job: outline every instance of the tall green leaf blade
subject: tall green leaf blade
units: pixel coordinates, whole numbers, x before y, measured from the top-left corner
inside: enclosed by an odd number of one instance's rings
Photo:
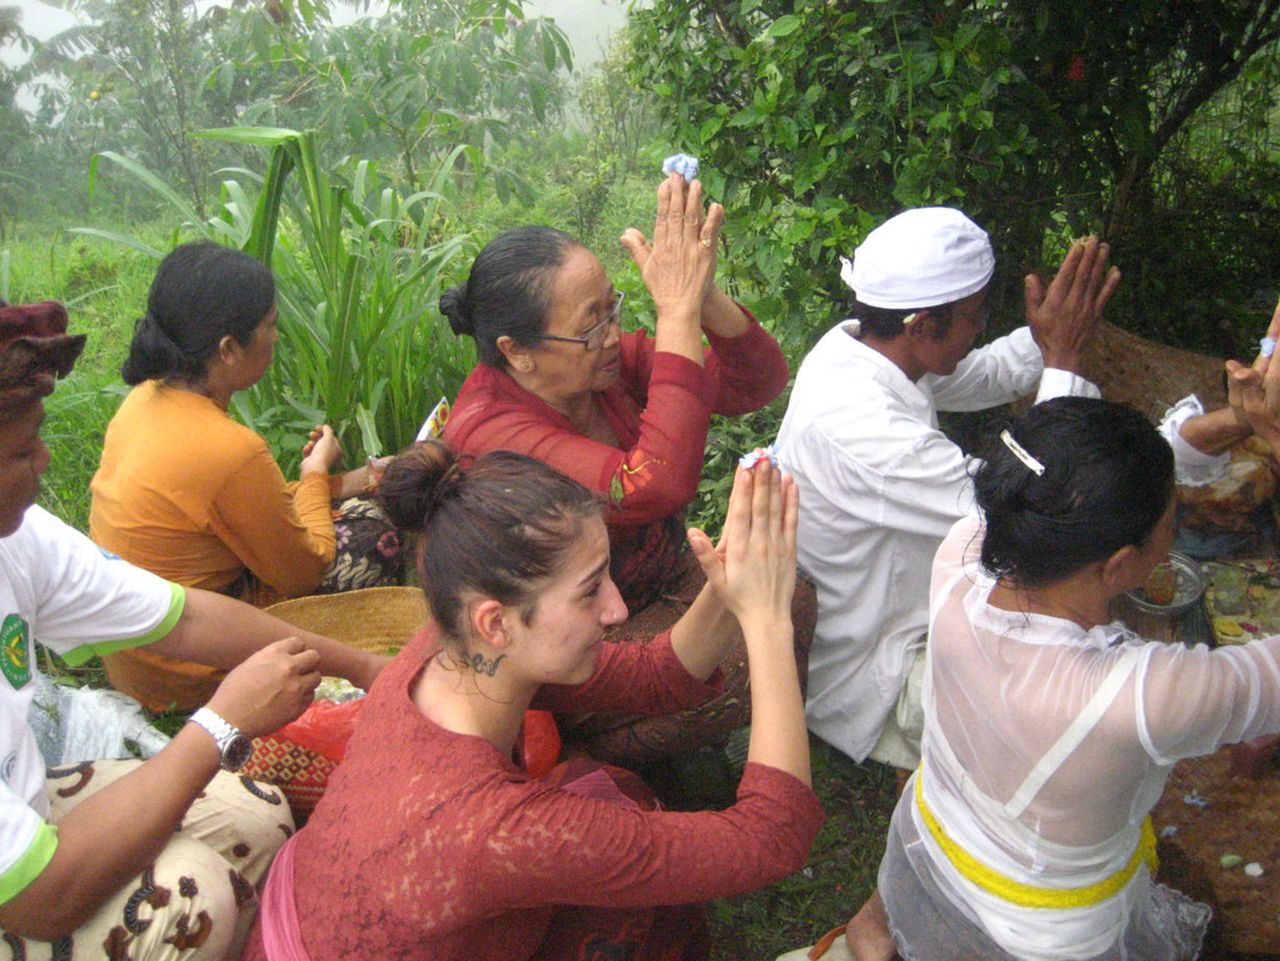
[[[81,235],[94,236],[127,246],[140,252],[158,261],[163,258],[164,252],[142,241],[119,232],[96,228],[83,227],[71,228],[69,232]]]
[[[113,151],[101,151],[93,158],[92,167],[96,174],[96,164],[99,158],[104,159],[122,168],[154,193],[161,197],[189,223],[194,225],[202,222],[201,216],[189,201],[167,183],[142,165],[131,159]]]

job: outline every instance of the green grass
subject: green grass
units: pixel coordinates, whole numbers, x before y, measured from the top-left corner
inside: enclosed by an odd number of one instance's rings
[[[135,319],[145,310],[146,294],[156,265],[141,253],[101,241],[79,237],[57,226],[19,225],[8,242],[0,246],[0,256],[8,265],[7,286],[0,294],[15,304],[57,298],[68,307],[70,331],[89,335],[85,350],[74,371],[46,403],[47,416],[42,434],[51,452],[51,464],[42,481],[40,504],[79,529],[87,529],[90,480],[97,467],[106,425],[126,391],[118,372],[125,355]],[[139,231],[159,242],[172,232],[164,226],[150,226]]]
[[[813,783],[827,817],[805,868],[771,886],[753,893],[711,903],[709,910],[713,941],[712,961],[772,961],[781,953],[814,943],[824,932],[847,921],[873,891],[895,798],[895,777],[892,769],[872,761],[858,764],[811,736]]]

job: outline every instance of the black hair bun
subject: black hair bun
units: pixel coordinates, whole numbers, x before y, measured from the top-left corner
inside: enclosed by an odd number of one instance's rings
[[[449,481],[456,481],[458,473],[455,469],[456,457],[441,440],[430,439],[412,445],[390,461],[379,484],[377,498],[388,518],[399,529],[421,530],[438,503],[442,487]]]
[[[463,282],[445,291],[441,296],[439,302],[439,308],[448,321],[451,329],[456,336],[475,336],[475,328],[474,321],[467,306],[467,284]]]

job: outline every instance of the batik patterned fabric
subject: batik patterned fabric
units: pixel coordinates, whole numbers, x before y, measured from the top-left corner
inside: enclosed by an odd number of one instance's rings
[[[160,856],[112,897],[88,921],[69,936],[53,942],[24,939],[0,930],[0,938],[14,959],[25,961],[216,961],[237,957],[257,912],[257,891],[277,850],[293,832],[293,820],[279,790],[221,771],[194,803]],[[49,770],[46,788],[51,820],[54,825],[79,803],[137,768],[142,761],[96,761]]]
[[[401,534],[390,522],[377,504],[367,497],[353,497],[336,503],[333,516],[336,541],[336,557],[314,594],[329,594],[374,587],[399,585],[403,583],[405,558]]]

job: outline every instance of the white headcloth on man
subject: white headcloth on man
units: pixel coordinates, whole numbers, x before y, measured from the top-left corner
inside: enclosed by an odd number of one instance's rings
[[[995,258],[987,233],[960,211],[949,207],[926,207],[907,210],[874,229],[856,250],[852,261],[842,257],[841,277],[864,305],[896,310],[936,306],[957,301],[980,291],[988,284],[994,272]]]

